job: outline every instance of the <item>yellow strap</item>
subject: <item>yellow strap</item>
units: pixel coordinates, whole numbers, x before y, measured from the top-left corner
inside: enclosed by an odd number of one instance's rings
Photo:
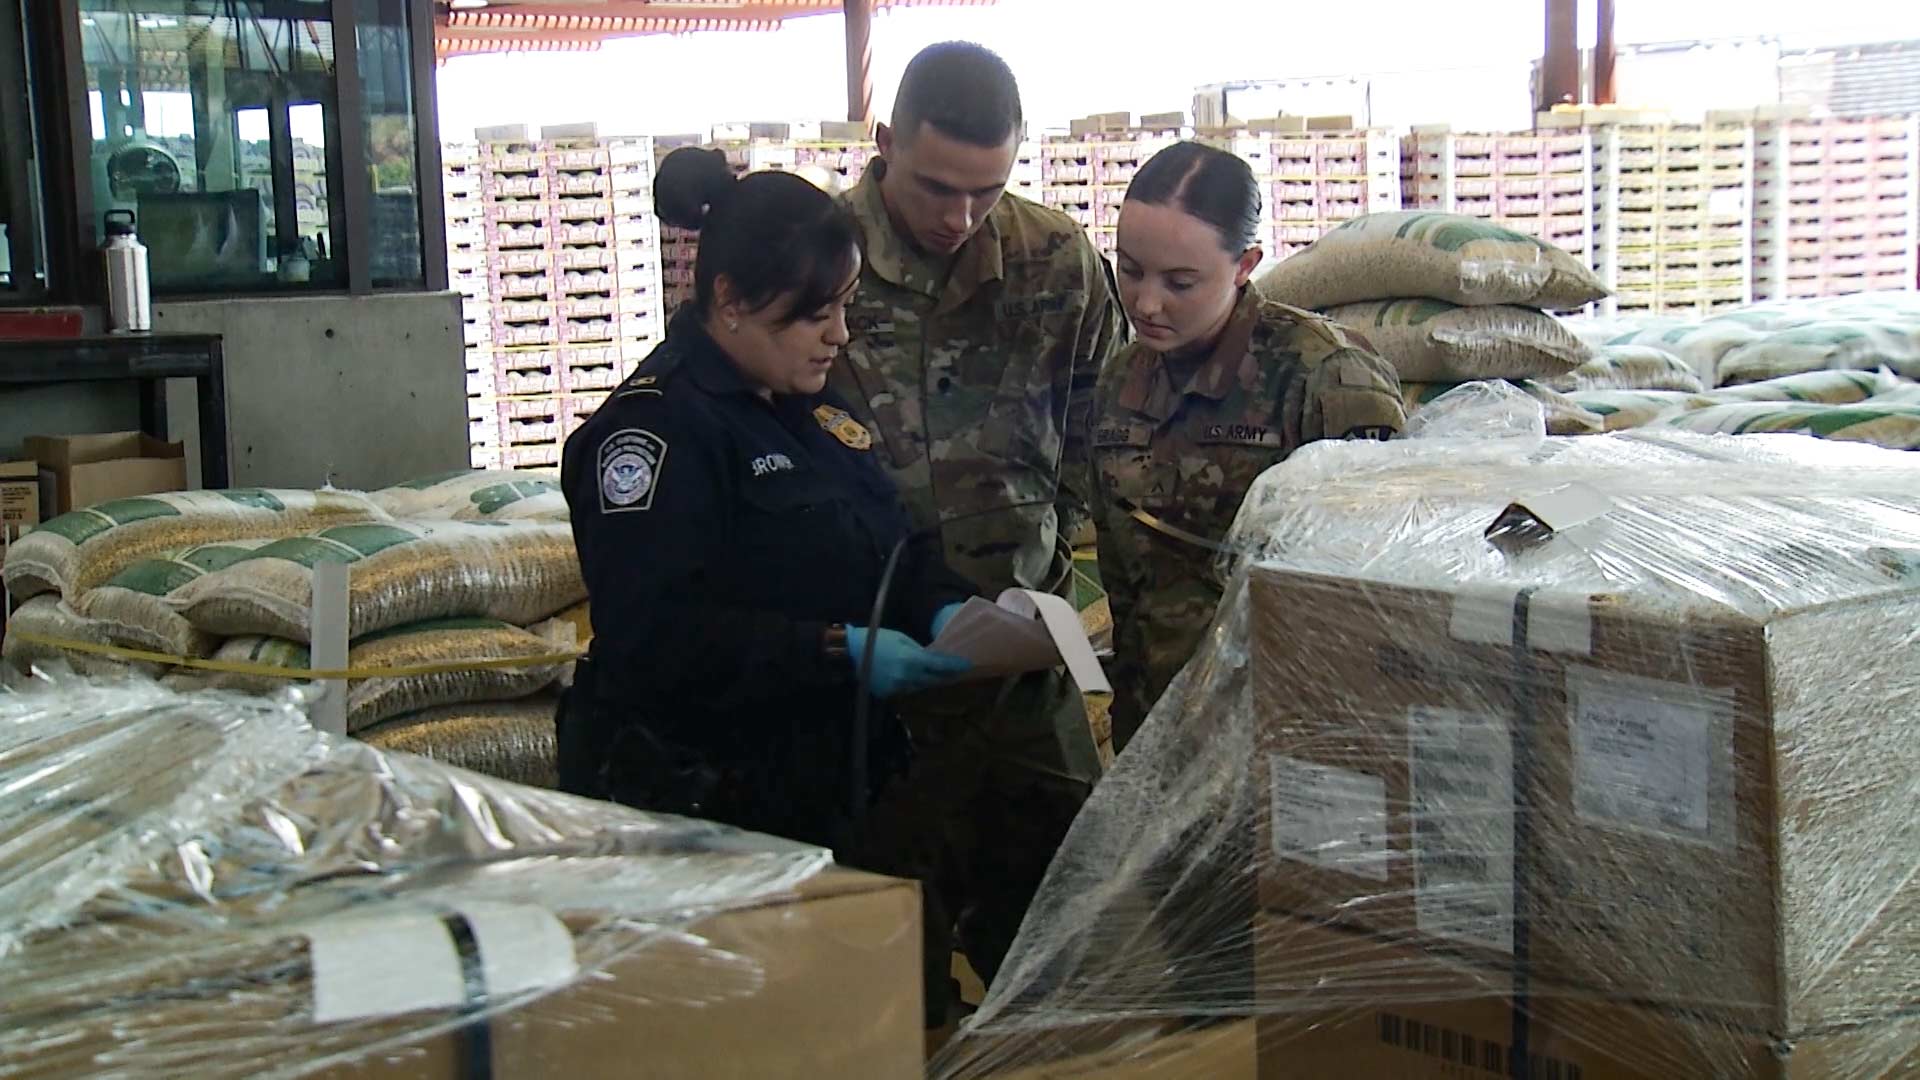
[[[447,661],[408,666],[355,668],[336,670],[293,669],[277,665],[220,661],[164,654],[116,646],[68,640],[23,630],[9,629],[7,635],[25,643],[66,651],[130,661],[152,663],[220,673],[300,681],[417,677],[471,671],[517,669],[572,663],[582,658],[585,652],[573,651],[526,657]]]

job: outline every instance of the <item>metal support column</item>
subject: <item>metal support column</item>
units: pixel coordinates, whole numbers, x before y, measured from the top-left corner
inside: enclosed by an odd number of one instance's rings
[[[872,91],[871,0],[842,0],[845,26],[848,100],[848,121],[872,125]]]
[[[1593,62],[1593,78],[1592,99],[1595,104],[1614,104],[1616,100],[1615,66],[1616,58],[1615,33],[1615,16],[1616,0],[1597,0],[1597,31]]]
[[[1545,0],[1545,45],[1540,78],[1538,110],[1547,111],[1557,104],[1577,104],[1582,101],[1580,59],[1578,44],[1578,0]]]

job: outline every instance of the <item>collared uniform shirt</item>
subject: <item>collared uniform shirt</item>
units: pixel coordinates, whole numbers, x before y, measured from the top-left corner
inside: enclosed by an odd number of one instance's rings
[[[820,762],[824,775],[801,778],[831,799],[853,714],[855,687],[848,664],[823,657],[821,636],[829,623],[867,625],[887,555],[909,532],[907,515],[877,456],[870,434],[834,394],[761,398],[704,330],[689,306],[673,318],[666,339],[566,444],[562,479],[595,626],[592,649],[602,704],[670,738],[721,758],[761,757]],[[884,624],[924,642],[935,610],[972,594],[966,583],[941,565],[932,544],[909,544],[892,586]]]
[[[1100,570],[1114,616],[1115,658],[1109,669],[1116,750],[1137,730],[1147,712],[1198,647],[1224,591],[1215,569],[1218,551],[1169,534],[1174,530],[1216,545],[1223,539],[1255,478],[1306,443],[1327,438],[1386,438],[1403,429],[1405,414],[1395,373],[1358,335],[1312,313],[1267,301],[1245,289],[1219,344],[1209,356],[1172,358],[1138,343],[1129,347],[1100,380],[1093,423],[1093,459]],[[1136,511],[1162,524],[1160,529],[1141,521]]]
[[[1065,541],[1087,518],[1085,419],[1099,371],[1126,336],[1109,269],[1079,226],[1064,215],[1007,193],[949,264],[922,256],[895,231],[879,191],[886,164],[878,160],[842,200],[862,226],[864,261],[859,286],[847,313],[852,340],[833,372],[832,385],[874,435],[877,455],[903,495],[918,527],[942,522],[947,563],[990,597],[1010,586],[1061,592],[1070,582],[1071,557]]]

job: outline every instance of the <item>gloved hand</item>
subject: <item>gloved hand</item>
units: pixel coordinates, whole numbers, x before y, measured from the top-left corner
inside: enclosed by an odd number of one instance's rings
[[[873,643],[872,671],[866,671],[869,632],[868,628],[849,626],[847,630],[847,644],[854,663],[856,674],[868,684],[874,696],[883,700],[933,687],[965,675],[972,667],[971,661],[929,651],[906,635],[890,629],[879,629]]]
[[[951,603],[939,609],[934,616],[930,627],[931,639],[937,639],[952,619],[963,607],[965,603]]]

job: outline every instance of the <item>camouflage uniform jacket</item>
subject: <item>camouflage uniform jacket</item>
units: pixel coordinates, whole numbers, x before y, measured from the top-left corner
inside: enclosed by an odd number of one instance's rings
[[[1214,570],[1217,551],[1161,531],[1168,526],[1216,545],[1224,537],[1252,483],[1261,473],[1309,441],[1348,437],[1385,438],[1403,428],[1405,416],[1395,373],[1359,336],[1309,312],[1266,301],[1247,289],[1212,355],[1182,362],[1136,342],[1114,362],[1100,380],[1094,415],[1093,458],[1100,569],[1115,619],[1115,658],[1108,671],[1116,690],[1112,710],[1116,751],[1137,731],[1147,712],[1197,648],[1224,590]],[[1159,530],[1138,520],[1136,509],[1162,524]]]
[[[1011,586],[1059,592],[1070,585],[1070,553],[1065,540],[1087,520],[1085,418],[1100,369],[1124,340],[1125,330],[1108,266],[1071,218],[1008,193],[948,265],[919,254],[895,231],[878,186],[886,165],[877,160],[857,186],[841,197],[862,228],[864,260],[860,283],[847,315],[852,338],[832,376],[832,386],[866,425],[918,528],[950,521],[942,530],[948,563],[990,597]],[[1039,505],[993,513],[994,509],[1038,501]]]

